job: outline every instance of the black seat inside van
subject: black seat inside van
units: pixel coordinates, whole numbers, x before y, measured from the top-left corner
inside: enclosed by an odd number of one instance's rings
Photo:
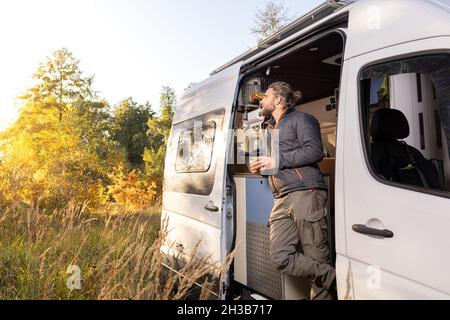
[[[437,189],[442,189],[438,172],[433,163],[422,155],[420,151],[400,140],[407,138],[410,133],[409,125],[405,116],[400,110],[384,108],[376,111],[373,115],[370,126],[372,162],[377,173],[388,180],[405,184]]]

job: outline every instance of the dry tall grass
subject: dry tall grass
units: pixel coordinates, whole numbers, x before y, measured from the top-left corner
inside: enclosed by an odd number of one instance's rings
[[[210,274],[223,275],[232,258],[227,259],[227,264],[218,270],[216,265],[209,262],[208,258],[192,259],[181,268],[180,273],[164,272],[161,248],[167,234],[165,224],[160,228],[160,215],[156,213],[148,213],[92,216],[86,213],[86,206],[70,203],[64,208],[45,215],[38,205],[32,208],[11,207],[0,213],[0,299],[184,299],[191,293],[194,283],[201,283],[200,298],[204,299],[213,298],[211,291],[215,279]],[[78,290],[74,280],[77,274],[71,274],[75,270],[80,270],[81,280]],[[195,249],[190,255],[195,257]]]

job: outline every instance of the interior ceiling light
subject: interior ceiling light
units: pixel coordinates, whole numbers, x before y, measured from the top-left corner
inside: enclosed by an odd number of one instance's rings
[[[309,49],[309,51],[314,52],[318,51],[318,48],[317,47],[313,47]]]
[[[342,53],[335,55],[321,61],[324,63],[339,66],[342,64]]]
[[[274,65],[276,66],[269,66],[266,70],[266,76],[269,76],[273,68],[274,69],[278,69],[281,67],[278,65]]]

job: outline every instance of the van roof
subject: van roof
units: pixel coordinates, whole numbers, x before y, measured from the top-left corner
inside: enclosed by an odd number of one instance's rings
[[[248,50],[220,67],[212,71],[210,75],[213,75],[240,61],[244,61],[268,48],[284,39],[322,19],[330,15],[345,6],[355,1],[356,0],[328,0],[305,14],[296,19],[281,29],[270,36],[259,42],[257,46]]]

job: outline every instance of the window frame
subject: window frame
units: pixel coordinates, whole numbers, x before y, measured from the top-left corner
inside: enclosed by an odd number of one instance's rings
[[[167,144],[166,159],[163,182],[163,188],[164,192],[184,194],[194,196],[210,196],[217,184],[216,178],[217,174],[217,157],[215,148],[217,149],[217,142],[224,138],[224,130],[226,115],[226,109],[222,107],[218,108],[188,117],[171,125],[171,133]],[[175,162],[177,157],[179,133],[183,130],[194,127],[194,121],[202,121],[202,125],[207,123],[214,122],[216,128],[214,140],[215,144],[212,149],[212,159],[208,171],[204,172],[196,172],[180,173],[175,171]]]
[[[362,90],[363,90],[361,76],[365,70],[371,67],[381,66],[388,63],[399,62],[404,60],[436,55],[446,55],[450,57],[450,50],[426,50],[428,51],[423,51],[405,54],[401,54],[373,61],[365,64],[358,70],[357,77],[357,95],[358,107],[357,109],[360,135],[361,142],[363,150],[363,155],[366,166],[371,176],[378,182],[388,186],[435,196],[443,198],[450,199],[450,191],[444,191],[417,186],[405,184],[388,180],[380,176],[375,170],[372,162],[372,158],[370,152],[370,135],[367,127],[365,129],[365,123],[367,114],[365,109],[371,105],[367,106],[366,107]]]

